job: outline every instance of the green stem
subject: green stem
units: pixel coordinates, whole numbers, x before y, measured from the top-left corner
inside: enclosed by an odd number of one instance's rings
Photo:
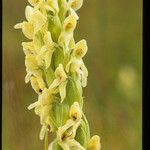
[[[48,131],[46,131],[45,138],[45,142],[44,140],[45,146],[45,150],[48,150]]]

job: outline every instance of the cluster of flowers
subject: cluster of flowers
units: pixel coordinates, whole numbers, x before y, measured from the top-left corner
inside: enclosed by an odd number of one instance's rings
[[[100,138],[96,135],[90,138],[90,133],[88,123],[82,111],[83,103],[82,90],[87,84],[87,80],[88,72],[82,59],[87,52],[87,45],[84,39],[76,43],[74,39],[74,30],[79,18],[76,12],[82,5],[83,0],[28,0],[31,6],[27,6],[25,10],[26,21],[24,21],[15,25],[15,29],[22,29],[23,34],[31,41],[21,43],[25,54],[25,62],[27,74],[25,78],[26,83],[30,82],[33,88],[38,95],[38,100],[27,107],[29,110],[34,108],[35,114],[39,116],[42,127],[40,133],[40,140],[44,139],[49,131],[56,134],[56,138],[49,146],[49,150],[87,150],[100,150]]]

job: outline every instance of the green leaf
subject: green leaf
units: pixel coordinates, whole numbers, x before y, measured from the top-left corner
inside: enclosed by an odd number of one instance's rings
[[[61,47],[57,47],[54,52],[52,58],[52,62],[54,63],[55,69],[60,65],[58,64],[63,64],[64,58],[64,53],[62,48]]]
[[[56,42],[57,42],[59,36],[61,31],[61,24],[60,20],[58,16],[48,15],[47,20],[48,18],[48,29],[51,33],[53,41]]]
[[[81,108],[82,108],[83,104],[82,89],[80,81],[78,80],[72,79],[71,77],[67,79],[69,80],[68,81],[66,89],[68,89],[65,91],[67,91],[65,102],[66,100],[69,105],[70,106],[76,101],[78,102]]]
[[[89,140],[88,137],[88,133],[86,125],[86,124],[82,119],[81,125],[78,127],[75,139],[82,145],[83,145],[84,148],[87,149],[87,145]]]
[[[63,126],[69,118],[69,112],[68,114],[69,110],[69,107],[66,102],[60,103],[61,99],[60,101],[60,98],[55,98],[55,99],[52,104],[51,115],[54,121],[56,122],[57,126],[58,127]]]
[[[45,70],[44,68],[45,73],[45,77],[48,87],[49,87],[51,83],[52,83],[55,78],[55,76],[54,72],[50,66],[49,68]]]

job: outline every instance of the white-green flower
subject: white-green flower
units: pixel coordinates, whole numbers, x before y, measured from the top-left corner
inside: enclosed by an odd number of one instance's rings
[[[32,88],[34,89],[37,94],[41,94],[41,93],[46,87],[45,83],[42,77],[40,76],[31,76],[30,80]]]
[[[50,32],[46,32],[44,36],[44,47],[43,45],[39,52],[37,56],[36,55],[36,59],[37,61],[39,66],[45,66],[46,69],[50,66],[51,62],[52,55],[54,51],[54,42],[52,41],[51,34]]]
[[[75,46],[72,54],[72,57],[66,67],[66,71],[68,72],[70,71],[74,73],[78,73],[77,74],[81,80],[83,88],[84,87],[88,84],[87,83],[88,71],[84,64],[83,60],[82,59],[85,55],[87,51],[87,45],[85,40],[83,40],[79,41]]]
[[[59,43],[61,47],[63,47],[65,53],[67,53],[69,51],[70,47],[69,47],[72,41],[74,41],[73,34],[73,32],[76,26],[77,22],[76,17],[74,15],[70,15],[64,20],[63,25],[62,31],[59,37],[58,42]]]
[[[28,22],[24,21],[21,23],[16,24],[14,27],[17,29],[23,28],[22,29],[22,30],[25,36],[30,39],[33,39],[33,35],[41,29],[42,27],[46,22],[46,18],[39,10],[35,9],[30,6],[27,6],[25,10],[25,15]]]
[[[56,68],[55,75],[56,78],[51,85],[50,84],[49,90],[54,91],[52,90],[57,90],[57,88],[60,94],[61,100],[62,103],[66,96],[66,86],[68,81],[67,80],[67,76],[65,72],[62,64],[58,64],[60,65]]]
[[[74,147],[74,149],[85,150],[80,144],[79,142],[78,142],[74,139],[78,128],[81,123],[81,119],[82,115],[79,104],[76,102],[74,102],[71,107],[70,110],[70,118],[72,118],[68,120],[64,126],[58,128],[57,134],[57,138],[61,147],[65,150],[70,150],[71,147]]]
[[[93,136],[90,140],[88,144],[88,149],[86,150],[100,150],[101,148],[100,137],[96,135],[94,136]]]
[[[22,42],[23,50],[26,56],[27,55],[36,55],[36,53],[33,42]]]

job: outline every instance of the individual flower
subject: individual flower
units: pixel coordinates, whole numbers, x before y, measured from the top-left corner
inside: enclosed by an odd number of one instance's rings
[[[40,11],[29,6],[27,6],[25,10],[25,15],[28,22],[24,21],[21,23],[19,23],[14,26],[16,30],[17,29],[23,28],[22,29],[22,30],[25,36],[30,39],[33,39],[33,35],[41,29],[42,27],[46,22],[46,18]]]
[[[41,94],[41,93],[44,89],[46,86],[44,81],[42,77],[40,76],[31,76],[30,80],[32,88],[34,89],[37,94]]]
[[[66,71],[69,72],[69,70],[74,73],[78,73],[77,74],[81,79],[82,86],[85,87],[87,84],[87,79],[88,73],[87,68],[86,68],[82,59],[85,55],[87,51],[87,47],[86,42],[85,40],[82,40],[77,43],[76,44],[73,51],[72,56],[72,57],[68,63],[66,67]]]
[[[58,64],[60,65],[56,68],[55,75],[56,78],[50,86],[49,89],[50,90],[52,91],[58,89],[59,93],[60,93],[61,101],[62,103],[66,96],[66,86],[68,81],[67,80],[67,76],[65,72],[62,64]]]
[[[88,144],[88,149],[86,150],[100,150],[101,148],[100,137],[96,135],[94,136],[93,136],[90,140]]]
[[[80,120],[82,116],[81,108],[80,107],[78,102],[74,102],[70,109],[70,118],[71,118],[76,121],[76,120]]]
[[[35,56],[36,53],[33,42],[22,42],[23,50],[25,54],[26,55],[30,55],[34,54]]]
[[[71,107],[70,110],[70,118],[72,118],[68,120],[64,126],[58,128],[57,134],[57,138],[61,147],[65,150],[70,150],[70,147],[74,147],[76,149],[85,150],[84,147],[81,146],[79,142],[74,139],[76,135],[76,132],[78,128],[81,123],[81,112],[79,106],[80,105],[76,102],[74,102]],[[76,117],[78,118],[73,118]]]
[[[63,25],[63,29],[67,32],[73,32],[75,28],[77,23],[76,19],[74,15],[69,15],[64,21]]]
[[[82,40],[77,43],[76,44],[73,51],[73,55],[78,58],[79,58],[79,59],[84,57],[87,52],[87,48],[88,49],[86,41],[84,39]]]
[[[45,88],[41,94],[39,96],[38,101],[34,102],[34,103],[29,105],[28,108],[30,110],[34,108],[35,108],[35,113],[37,116],[38,114],[40,118],[40,122],[42,126],[40,133],[40,137],[41,141],[43,139],[45,134],[48,129],[48,125],[50,125],[52,129],[54,127],[51,125],[50,116],[51,106],[52,108],[51,104],[53,100],[53,96],[49,89]]]
[[[63,27],[62,31],[58,39],[58,44],[59,42],[60,46],[64,48],[65,53],[68,52],[70,47],[69,48],[70,42],[72,42],[74,40],[73,37],[73,32],[76,26],[77,22],[77,21],[74,15],[70,15],[64,20]]]
[[[69,119],[64,126],[58,128],[57,134],[57,138],[61,147],[65,150],[70,150],[71,147],[74,147],[75,149],[86,150],[80,145],[81,144],[74,139],[75,138],[76,132],[81,122],[80,121],[76,122],[71,119]]]
[[[43,66],[43,64],[46,68],[46,69],[50,66],[51,62],[52,55],[54,51],[54,42],[53,42],[51,37],[51,33],[47,31],[44,37],[44,45],[41,49],[36,57],[36,59],[38,63],[39,66]]]
[[[38,100],[39,101],[34,102],[34,103],[29,105],[28,109],[30,110],[36,107],[41,106],[48,105],[52,103],[53,97],[53,96],[50,90],[46,88],[45,88],[42,93],[42,94],[39,95]],[[39,112],[37,110],[39,109],[36,109],[36,112]]]

